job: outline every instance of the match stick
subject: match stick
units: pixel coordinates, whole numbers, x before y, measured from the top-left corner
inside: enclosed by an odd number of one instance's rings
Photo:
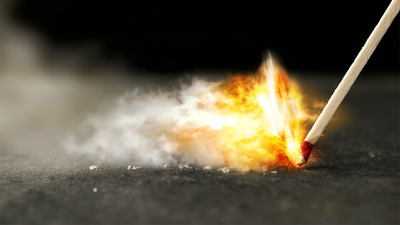
[[[393,0],[387,9],[377,25],[367,40],[364,46],[357,56],[353,63],[334,92],[330,99],[300,147],[300,156],[297,162],[298,167],[299,166],[306,164],[313,148],[318,139],[346,95],[354,82],[365,65],[389,27],[399,11],[400,7],[400,0]]]

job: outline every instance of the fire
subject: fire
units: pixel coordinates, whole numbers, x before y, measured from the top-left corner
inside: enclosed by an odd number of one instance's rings
[[[264,171],[277,166],[282,166],[288,168],[293,168],[299,155],[299,147],[305,136],[304,122],[306,117],[301,105],[301,97],[294,83],[290,81],[286,72],[270,57],[261,67],[255,75],[237,75],[215,86],[213,90],[198,97],[201,109],[207,113],[201,115],[197,114],[196,119],[192,120],[189,127],[186,122],[182,129],[177,128],[175,135],[178,147],[182,152],[193,148],[193,145],[209,145],[204,142],[212,142],[216,150],[222,152],[225,165],[240,170]]]
[[[199,166],[228,167],[237,171],[266,171],[275,167],[294,168],[299,154],[298,149],[305,136],[308,123],[316,117],[306,114],[306,108],[302,106],[301,96],[296,84],[290,81],[286,73],[273,59],[269,57],[255,74],[233,76],[223,81],[211,82],[194,77],[190,83],[182,83],[179,89],[152,91],[141,91],[137,89],[124,95],[115,102],[108,105],[109,112],[100,111],[91,115],[66,138],[63,145],[68,152],[88,154],[101,160],[132,160],[140,165],[150,165],[161,166],[165,164],[195,164]]]
[[[129,161],[142,166],[156,166],[184,164],[194,164],[198,166],[229,167],[233,169],[246,171],[251,170],[257,171],[268,170],[278,166],[293,168],[299,155],[298,149],[306,134],[307,124],[316,119],[316,115],[309,115],[301,100],[301,96],[296,84],[290,81],[285,71],[271,58],[264,62],[257,73],[248,75],[236,75],[224,81],[212,82],[195,77],[188,82],[182,82],[180,87],[162,87],[156,92],[151,85],[148,90],[145,80],[153,84],[152,78],[135,81],[134,77],[148,77],[140,74],[133,74],[132,79],[121,75],[118,69],[100,67],[81,71],[71,68],[48,67],[49,63],[41,56],[49,53],[41,51],[41,43],[29,38],[31,34],[10,29],[3,38],[6,46],[5,57],[6,61],[2,75],[2,83],[0,103],[7,107],[0,107],[0,137],[7,147],[34,154],[54,147],[62,153],[88,155],[93,161],[117,163]],[[55,57],[50,64],[65,65],[64,59]],[[315,111],[322,107],[312,104]],[[84,71],[94,71],[89,75]]]
[[[232,123],[224,127],[222,134],[222,141],[225,148],[225,155],[227,164],[234,167],[255,170],[266,170],[271,167],[278,166],[293,167],[299,155],[298,149],[305,136],[305,132],[302,123],[304,114],[301,110],[300,98],[295,85],[291,83],[285,71],[270,57],[261,67],[255,76],[237,76],[231,79],[222,87],[223,97],[218,103],[218,107],[223,115]]]

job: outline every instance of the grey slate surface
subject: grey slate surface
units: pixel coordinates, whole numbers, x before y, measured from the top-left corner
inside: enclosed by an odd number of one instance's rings
[[[359,78],[342,105],[349,117],[348,124],[335,130],[328,126],[325,137],[316,145],[320,150],[319,163],[312,164],[302,170],[290,171],[277,168],[277,174],[248,173],[244,174],[232,172],[226,174],[216,170],[165,168],[144,167],[137,170],[126,170],[128,164],[100,166],[101,170],[89,170],[90,160],[83,158],[63,158],[51,157],[40,160],[18,155],[2,149],[0,163],[0,182],[1,186],[0,213],[1,224],[200,224],[287,224],[291,223],[338,224],[400,224],[400,198],[399,101],[399,76],[383,77],[379,73]],[[311,77],[303,78],[320,93],[329,97],[341,78]],[[99,189],[94,193],[93,188]]]

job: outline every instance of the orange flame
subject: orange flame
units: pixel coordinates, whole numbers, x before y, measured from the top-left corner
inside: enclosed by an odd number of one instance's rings
[[[199,104],[201,108],[213,112],[199,117],[195,121],[201,121],[202,126],[186,126],[182,129],[176,129],[175,137],[178,144],[178,149],[187,153],[188,149],[193,149],[193,145],[202,145],[207,146],[211,144],[222,153],[226,166],[245,171],[251,170],[258,171],[264,171],[277,166],[294,169],[299,153],[298,149],[306,134],[304,123],[311,118],[303,110],[301,104],[301,97],[294,83],[290,81],[286,72],[270,57],[261,67],[257,73],[251,76],[237,75],[216,86],[211,93],[205,93],[209,98],[199,97]],[[210,100],[206,104],[200,102],[202,98]]]
[[[270,58],[263,64],[255,77],[251,76],[238,76],[234,77],[225,83],[222,88],[223,97],[218,103],[218,107],[229,120],[233,122],[230,126],[225,126],[222,135],[222,141],[225,147],[225,155],[227,164],[234,167],[255,170],[266,170],[270,167],[278,166],[293,167],[299,155],[298,149],[305,136],[305,132],[302,126],[302,115],[305,115],[301,111],[299,94],[291,83],[286,73],[274,60]]]

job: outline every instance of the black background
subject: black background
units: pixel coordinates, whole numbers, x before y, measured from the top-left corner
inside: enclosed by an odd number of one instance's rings
[[[131,67],[162,73],[202,70],[252,70],[257,68],[265,56],[267,51],[272,51],[288,70],[317,71],[345,71],[350,66],[389,4],[389,0],[367,1],[363,0],[341,1],[336,0],[330,1],[311,0],[297,1],[152,1],[109,1],[101,0],[93,1],[71,0],[48,1],[44,0],[26,1],[17,1],[12,12],[17,21],[36,30],[54,46],[71,46],[86,43],[98,43],[101,47],[103,57],[111,61],[123,61]],[[363,71],[399,71],[399,18],[397,16]]]

